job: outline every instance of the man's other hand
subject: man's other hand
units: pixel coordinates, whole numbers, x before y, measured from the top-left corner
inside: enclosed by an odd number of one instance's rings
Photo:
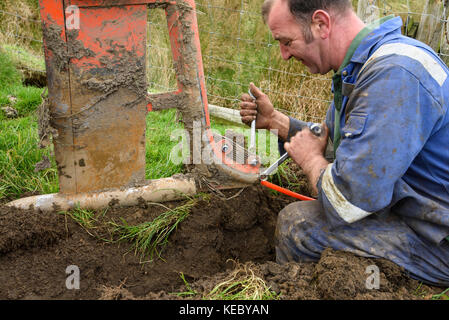
[[[256,100],[253,99],[250,95],[246,93],[241,96],[241,100],[240,105],[241,109],[240,113],[242,122],[250,126],[252,121],[256,119],[256,129],[265,129],[270,130],[273,117],[275,110],[270,100],[267,95],[260,90],[252,83],[250,85],[250,89]]]
[[[283,145],[285,149],[296,164],[300,166],[306,174],[309,174],[316,169],[315,166],[321,166],[324,158],[324,153],[327,145],[329,130],[324,122],[322,126],[323,133],[318,137],[313,134],[310,130],[306,129],[297,132],[295,136],[290,139],[291,140]]]

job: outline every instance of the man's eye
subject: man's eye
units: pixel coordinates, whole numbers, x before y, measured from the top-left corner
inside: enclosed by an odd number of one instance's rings
[[[286,46],[290,46],[291,45],[291,41],[287,41],[287,43],[286,41],[284,45]]]

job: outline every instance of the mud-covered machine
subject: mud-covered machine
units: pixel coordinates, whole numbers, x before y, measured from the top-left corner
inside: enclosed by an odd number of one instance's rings
[[[8,205],[27,209],[31,207],[40,210],[68,209],[78,206],[85,208],[102,208],[111,204],[134,205],[143,200],[157,202],[173,200],[194,194],[206,186],[218,189],[232,188],[253,183],[259,179],[260,163],[247,160],[254,156],[232,141],[211,132],[207,97],[194,0],[40,0],[40,4],[47,75],[49,123],[53,129],[53,143],[59,178],[59,193],[25,198],[14,201]],[[146,113],[175,107],[180,111],[185,129],[191,137],[198,135],[200,129],[203,139],[190,139],[190,163],[187,174],[155,180],[145,180],[146,148]],[[147,24],[148,11],[157,8],[165,10],[177,83],[177,91],[158,94],[148,94],[146,76]],[[203,161],[206,149],[210,161]],[[201,161],[193,159],[201,155]]]

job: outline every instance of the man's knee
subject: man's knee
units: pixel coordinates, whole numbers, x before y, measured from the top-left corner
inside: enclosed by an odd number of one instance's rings
[[[302,224],[307,221],[310,222],[316,219],[316,217],[320,215],[321,211],[321,206],[318,201],[304,201],[300,202],[295,202],[288,205],[283,209],[279,213],[277,221],[277,229],[280,233],[280,235],[290,233],[293,227]]]
[[[307,231],[314,223],[321,214],[321,206],[318,201],[306,201],[302,202],[296,202],[290,204],[280,211],[277,222],[276,233],[275,231],[276,245],[277,259],[279,263],[282,263],[293,260],[298,260],[302,251],[301,246],[302,239],[307,236]]]

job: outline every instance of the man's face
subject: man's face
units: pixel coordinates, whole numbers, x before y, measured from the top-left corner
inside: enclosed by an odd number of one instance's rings
[[[286,60],[290,59],[292,57],[304,64],[312,74],[319,73],[324,74],[328,72],[323,63],[323,57],[321,56],[322,48],[320,48],[320,42],[315,37],[308,43],[306,42],[303,31],[304,31],[304,27],[299,23],[291,13],[288,7],[287,1],[275,1],[268,17],[267,24],[271,31],[274,39],[280,42],[281,57]]]

